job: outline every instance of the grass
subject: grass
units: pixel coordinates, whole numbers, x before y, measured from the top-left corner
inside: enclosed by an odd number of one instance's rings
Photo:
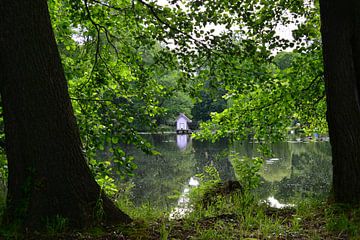
[[[132,230],[132,234],[124,234],[129,239],[249,239],[349,239],[358,239],[360,227],[360,207],[355,208],[348,206],[337,205],[318,200],[307,200],[300,202],[295,208],[275,209],[267,206],[254,199],[250,202],[245,198],[251,198],[241,195],[236,195],[229,198],[219,199],[216,203],[212,205],[207,209],[195,207],[195,210],[183,219],[171,220],[163,216],[155,221],[148,222],[145,227],[136,224],[131,226]]]
[[[100,240],[115,239],[125,239],[136,240],[147,239],[152,240],[181,239],[197,239],[201,240],[210,239],[243,239],[247,240],[262,239],[307,239],[311,240],[322,239],[359,239],[360,231],[360,207],[332,204],[325,201],[310,199],[302,201],[294,208],[277,209],[268,207],[249,193],[235,194],[231,196],[220,197],[207,208],[202,207],[198,202],[192,202],[194,210],[183,219],[169,219],[169,213],[158,209],[152,209],[149,203],[137,208],[129,201],[124,199],[117,204],[134,219],[133,223],[123,227],[89,229],[85,232],[70,232],[59,233],[67,223],[61,218],[49,223],[48,234],[30,236],[26,239],[95,239]]]

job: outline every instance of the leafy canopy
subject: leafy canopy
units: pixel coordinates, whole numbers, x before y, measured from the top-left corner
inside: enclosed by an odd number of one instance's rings
[[[115,169],[123,175],[130,174],[135,167],[130,156],[123,150],[125,145],[133,144],[147,153],[158,154],[151,145],[140,136],[140,131],[156,131],[158,123],[168,123],[177,113],[179,101],[182,107],[181,111],[196,116],[201,123],[201,130],[196,137],[215,140],[225,136],[235,140],[241,140],[251,136],[268,141],[281,140],[288,127],[297,122],[308,131],[326,132],[322,61],[319,29],[318,6],[302,0],[255,0],[235,1],[231,0],[199,1],[172,0],[160,5],[157,1],[131,0],[50,0],[49,5],[53,24],[66,75],[69,82],[69,88],[89,162],[98,170],[110,164],[98,164],[98,150],[106,150],[117,165]],[[295,24],[297,28],[290,39],[283,38],[277,30],[280,25]],[[193,106],[206,108],[211,120]]]

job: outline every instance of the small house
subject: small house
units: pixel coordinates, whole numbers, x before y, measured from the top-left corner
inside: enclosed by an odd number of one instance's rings
[[[193,122],[184,114],[182,113],[181,112],[176,120],[176,132],[177,134],[186,133],[191,133],[191,129],[189,127],[189,123]]]

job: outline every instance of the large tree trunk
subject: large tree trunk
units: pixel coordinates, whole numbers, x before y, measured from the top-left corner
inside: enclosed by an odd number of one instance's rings
[[[62,67],[51,25],[46,0],[21,1],[17,0],[2,0],[0,6],[0,88],[5,126],[6,149],[9,171],[8,184],[7,207],[4,219],[6,223],[20,223],[22,227],[33,229],[41,228],[46,222],[56,218],[66,218],[71,227],[81,228],[100,223],[120,223],[129,222],[130,218],[118,209],[114,205],[101,191],[90,172],[83,154],[78,130],[74,116]]]
[[[329,128],[330,140],[332,148],[333,166],[333,192],[335,201],[347,203],[360,202],[360,104],[359,100],[360,84],[360,10],[358,1],[350,1],[351,3],[338,0],[321,0],[320,3],[322,27],[322,33],[323,51],[325,67],[325,81],[327,100],[327,117]]]

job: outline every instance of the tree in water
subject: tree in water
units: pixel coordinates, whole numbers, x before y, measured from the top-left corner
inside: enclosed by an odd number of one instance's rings
[[[70,227],[83,228],[102,223],[109,224],[127,223],[132,220],[115,206],[103,193],[93,177],[87,165],[83,152],[77,125],[72,108],[67,85],[51,25],[46,1],[38,0],[29,1],[5,0],[0,7],[0,25],[2,30],[0,37],[1,54],[0,61],[1,66],[0,89],[5,129],[6,151],[9,169],[7,203],[4,219],[4,224],[18,224],[23,229],[40,229],[51,219],[60,217],[66,219]]]

